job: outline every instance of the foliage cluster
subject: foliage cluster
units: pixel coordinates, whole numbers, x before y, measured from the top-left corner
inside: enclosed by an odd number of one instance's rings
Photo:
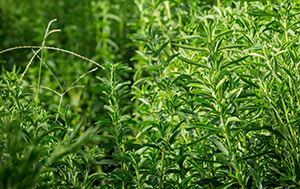
[[[216,6],[209,6],[194,0],[158,1],[154,0],[112,1],[83,1],[82,11],[87,16],[66,18],[67,13],[62,13],[63,19],[91,19],[87,28],[67,28],[67,36],[75,40],[54,38],[60,30],[55,29],[57,22],[51,21],[43,35],[40,46],[22,46],[0,51],[3,63],[0,80],[0,188],[47,188],[51,187],[94,188],[280,188],[298,188],[300,184],[299,134],[300,116],[300,82],[299,67],[300,63],[299,38],[300,1],[217,1]],[[28,63],[17,66],[6,66],[18,61],[22,62],[22,56],[16,54],[15,49],[32,49]],[[64,6],[68,1],[55,4],[32,1],[38,6]],[[81,44],[92,42],[84,48],[71,44],[81,40]],[[66,40],[66,46],[53,47],[56,43],[63,44],[62,39]],[[0,37],[11,31],[1,28]],[[91,60],[74,52],[96,57]],[[6,0],[1,5],[13,5],[12,1]],[[9,15],[1,9],[4,20]],[[3,47],[11,43],[5,40]]]

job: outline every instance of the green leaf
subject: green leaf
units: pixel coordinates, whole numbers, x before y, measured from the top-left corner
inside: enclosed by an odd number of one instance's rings
[[[221,81],[220,80],[216,87],[216,90],[218,90],[223,84],[227,79],[225,76]]]
[[[262,58],[262,59],[267,60],[267,58],[260,54],[256,53],[249,53],[249,56],[252,56]]]
[[[205,65],[203,65],[192,60],[185,58],[181,56],[178,56],[178,60],[179,59],[189,64],[195,65],[200,67],[207,68],[209,68]]]
[[[148,101],[146,99],[142,98],[136,98],[145,104],[149,106],[150,105]]]
[[[220,48],[219,49],[219,50],[234,49],[239,49],[244,47],[248,47],[248,45],[244,44],[233,44],[231,45],[227,45]]]
[[[239,118],[235,117],[231,117],[227,119],[226,124],[227,125],[231,122],[240,122],[241,120]]]
[[[235,31],[233,30],[226,30],[224,31],[223,31],[219,33],[215,36],[214,40],[216,40],[221,37],[227,34],[232,33]]]
[[[225,98],[228,99],[232,97],[233,95],[239,91],[242,92],[240,91],[244,88],[236,88],[238,89],[233,89],[233,90],[226,94]]]
[[[249,167],[249,171],[250,173],[253,177],[256,183],[256,186],[260,189],[264,188],[263,187],[259,177],[256,171],[251,167]]]
[[[226,148],[222,142],[215,138],[212,138],[211,140],[215,145],[218,149],[226,155],[228,156],[229,152],[227,148]]]
[[[134,40],[141,41],[148,42],[148,37],[143,36],[139,35],[137,35],[133,37]]]
[[[118,165],[118,162],[114,161],[116,160],[110,159],[103,159],[95,163],[102,165]]]
[[[219,128],[217,128],[213,126],[201,124],[189,124],[185,127],[189,129],[192,128],[201,128],[201,129],[214,131],[221,132],[221,129]]]
[[[207,52],[207,50],[203,48],[199,48],[187,45],[180,44],[174,43],[171,44],[174,46],[179,47],[185,49],[192,50],[196,51]]]
[[[221,69],[227,68],[226,67],[231,65],[237,63],[241,62],[249,57],[249,55],[248,55],[241,57],[232,61],[226,63],[221,66]]]
[[[168,41],[164,43],[159,47],[160,48],[156,50],[155,55],[156,57],[169,43],[169,41]]]
[[[226,189],[230,187],[235,184],[239,184],[237,182],[233,181],[228,183],[227,183],[220,186],[216,187],[216,189]]]
[[[148,121],[144,123],[140,131],[136,136],[136,138],[138,138],[147,131],[154,127],[155,126],[157,126],[155,122],[149,121]]]

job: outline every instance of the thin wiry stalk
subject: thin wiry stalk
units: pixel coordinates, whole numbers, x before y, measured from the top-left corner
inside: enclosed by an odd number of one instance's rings
[[[50,21],[48,25],[45,33],[44,36],[42,43],[41,51],[41,55],[39,68],[37,84],[36,95],[36,104],[38,104],[39,98],[40,83],[41,81],[42,68],[44,56],[44,49],[47,37],[51,34],[50,32],[49,34],[49,30],[50,28],[52,23],[58,20],[56,19],[54,19]],[[60,31],[58,30],[54,30],[52,33],[57,32],[55,31]]]
[[[62,96],[62,94],[58,92],[57,91],[45,86],[40,86],[40,88],[48,90],[58,95],[58,96]]]
[[[97,68],[95,68],[83,74],[76,79],[70,86],[71,87],[81,79],[90,73],[94,72],[99,69]]]
[[[47,64],[43,61],[43,65],[48,69],[55,80],[57,84],[58,84],[61,91],[63,91],[63,87],[62,86],[58,80],[58,79],[54,73]],[[35,53],[37,52],[32,49],[33,53]],[[42,59],[37,55],[37,56],[39,59],[40,60]]]
[[[30,60],[27,64],[25,69],[20,78],[20,80],[22,80],[25,74],[28,70],[33,61],[35,57],[36,55],[37,57],[37,55],[42,49],[43,48],[39,48],[34,54],[31,58]]]
[[[74,88],[83,87],[85,86],[74,86],[77,82],[88,74],[93,72],[99,69],[97,68],[95,68],[85,73],[80,76],[71,84],[69,88],[64,91],[64,90],[57,79],[55,75],[50,69],[44,61],[43,60],[43,64],[47,67],[54,77],[60,88],[61,88],[62,92],[61,94],[52,89],[43,87],[44,88],[52,91],[53,92],[54,92],[60,96],[60,99],[57,112],[56,118],[55,120],[59,119],[58,118],[62,103],[63,99],[63,96],[69,91]],[[38,53],[33,50],[33,51],[35,54],[35,55]],[[37,54],[37,56],[41,61],[41,59]]]
[[[72,86],[67,89],[67,90],[63,92],[63,95],[70,91],[71,90],[75,88],[83,88],[86,86],[82,85],[74,85],[76,86]]]
[[[103,66],[96,62],[83,56],[71,51],[55,47],[49,47],[45,46],[44,49],[46,49],[58,51],[69,54],[84,60],[96,65],[101,68],[104,69],[106,69]],[[40,46],[16,46],[18,47],[14,47],[10,48],[0,51],[0,55],[1,54],[11,51],[19,49],[39,49],[42,47]]]

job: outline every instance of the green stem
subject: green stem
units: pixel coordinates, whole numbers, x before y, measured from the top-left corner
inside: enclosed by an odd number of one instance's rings
[[[161,165],[160,174],[159,185],[159,189],[162,189],[163,187],[163,183],[164,169],[165,153],[165,149],[162,149]],[[170,114],[170,119],[169,128],[173,128],[173,113]],[[169,140],[169,137],[167,134],[166,140],[167,144]],[[169,94],[169,97],[171,100],[170,96]]]
[[[59,114],[62,103],[63,98],[63,94],[60,95],[60,99],[59,103],[56,117],[55,121],[57,121]]]
[[[160,13],[157,9],[159,7],[155,7],[157,6],[155,2],[155,0],[152,0],[152,5],[154,9],[153,12],[154,10],[154,14],[156,17],[157,22],[158,22],[162,32],[165,38],[168,39],[168,37],[166,33],[165,32],[164,27],[160,18],[159,12]]]
[[[43,60],[44,52],[44,48],[45,40],[42,45],[41,56],[39,69],[38,78],[36,92],[36,105],[38,104],[39,100],[39,95],[40,85],[41,75]]]
[[[125,184],[123,180],[122,183],[122,189],[125,189]]]
[[[161,164],[160,176],[159,185],[159,189],[162,189],[163,187],[163,183],[164,169],[164,162],[165,156],[165,152],[163,149],[162,153]]]

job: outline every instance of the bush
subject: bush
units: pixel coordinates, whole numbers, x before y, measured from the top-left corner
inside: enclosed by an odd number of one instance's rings
[[[41,47],[35,47],[42,53],[34,57],[40,61],[40,67],[31,66],[28,70],[28,78],[21,76],[16,68],[9,72],[3,69],[0,81],[1,92],[0,119],[0,161],[2,165],[0,170],[1,188],[68,186],[69,187],[138,188],[296,188],[300,186],[299,147],[299,64],[299,1],[256,1],[244,2],[218,1],[217,6],[207,6],[197,1],[136,1],[129,3],[126,10],[135,3],[132,13],[121,11],[122,17],[117,17],[108,13],[114,10],[116,2],[108,1],[103,4],[95,1],[91,5],[96,15],[98,7],[107,11],[97,16],[102,19],[103,29],[97,40],[96,52],[103,50],[93,61],[72,52],[47,46],[48,37],[45,37]],[[68,75],[73,79],[68,86],[62,85],[65,75],[57,74],[55,67],[48,66],[56,58],[46,51],[50,49],[71,54],[91,63],[77,75]],[[109,32],[121,26],[116,34],[120,34],[124,31],[128,32],[120,42],[115,34],[109,37]],[[75,105],[72,102],[77,94],[80,101],[89,100]],[[107,20],[117,20],[120,25],[107,24]],[[111,54],[117,49],[121,51],[120,56]],[[127,65],[118,60],[129,60],[128,56],[132,57]],[[73,67],[66,66],[62,73],[66,73]],[[46,30],[46,36],[54,30]],[[113,41],[108,40],[112,36],[116,37]],[[89,89],[82,88],[81,82]],[[132,48],[137,49],[133,56]],[[124,18],[130,21],[126,25]],[[100,65],[96,61],[103,61]],[[103,19],[109,15],[109,19]]]

